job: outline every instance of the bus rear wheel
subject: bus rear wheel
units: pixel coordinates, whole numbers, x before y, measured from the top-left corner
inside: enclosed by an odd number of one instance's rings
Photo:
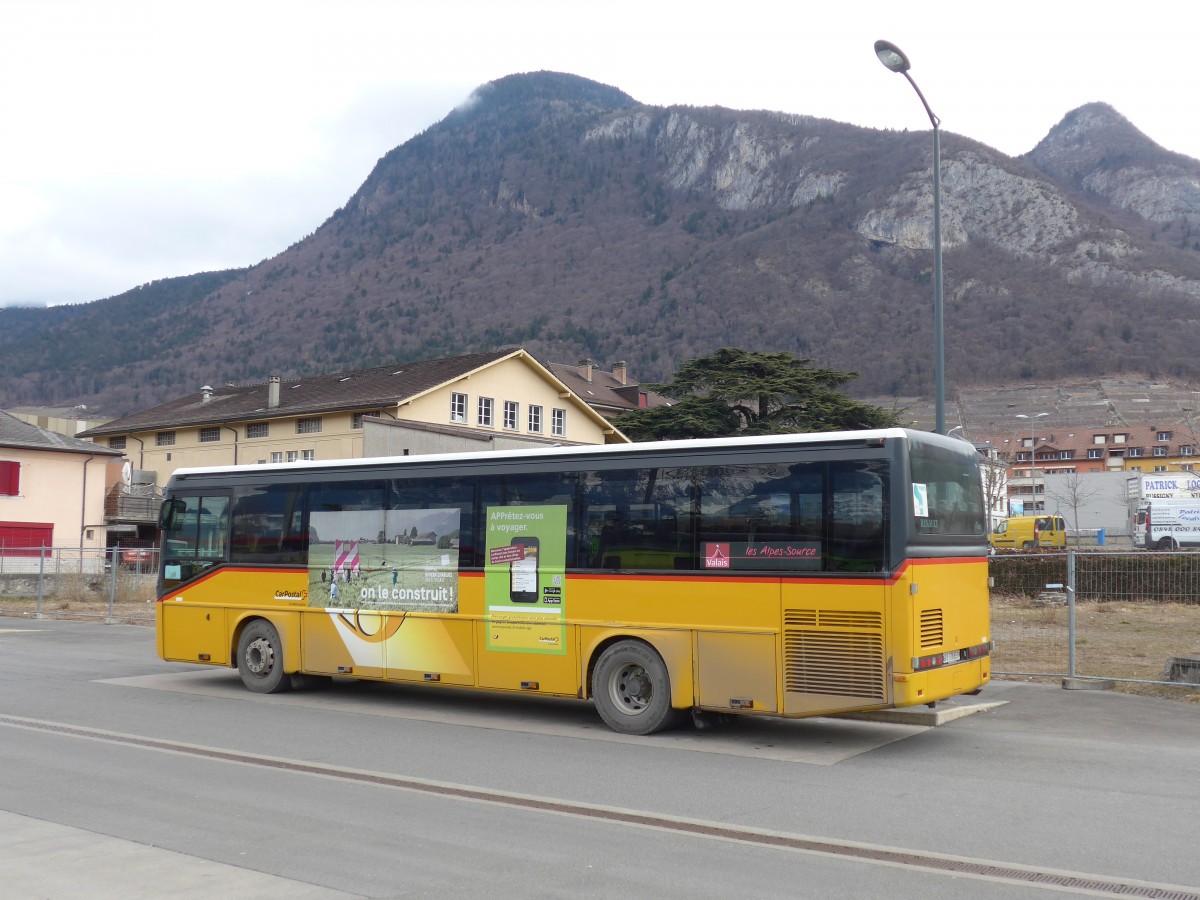
[[[242,632],[238,642],[237,663],[239,674],[244,684],[249,690],[259,693],[275,693],[287,690],[291,687],[291,679],[285,675],[282,648],[278,632],[270,622],[260,619],[248,624]]]
[[[624,640],[611,645],[602,653],[593,670],[592,692],[599,715],[611,729],[621,734],[648,735],[678,723],[681,713],[670,706],[671,695],[669,674],[666,665],[656,651],[642,641]]]

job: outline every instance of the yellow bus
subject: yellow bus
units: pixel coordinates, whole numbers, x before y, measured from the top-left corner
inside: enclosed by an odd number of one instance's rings
[[[986,532],[977,456],[970,444],[927,433],[886,430],[176,470],[165,491],[157,627],[158,652],[163,659],[235,667],[248,689],[265,694],[343,677],[589,699],[608,726],[623,734],[650,734],[692,714],[698,727],[723,714],[799,717],[924,704],[980,689],[991,677]]]

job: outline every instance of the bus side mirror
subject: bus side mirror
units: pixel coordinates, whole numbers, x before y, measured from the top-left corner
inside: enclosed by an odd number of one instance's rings
[[[160,508],[158,525],[160,532],[168,529],[181,502],[175,498],[169,498],[163,502]]]

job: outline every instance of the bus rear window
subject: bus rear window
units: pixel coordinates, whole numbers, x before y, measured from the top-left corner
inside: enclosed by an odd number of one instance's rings
[[[916,535],[983,536],[985,532],[982,492],[977,461],[969,455],[921,443],[914,440],[911,445],[911,470],[913,490],[913,512]]]

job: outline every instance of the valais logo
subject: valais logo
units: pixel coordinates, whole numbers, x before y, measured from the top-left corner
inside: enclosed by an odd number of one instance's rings
[[[706,544],[705,557],[705,568],[730,568],[730,547],[728,543],[713,543],[711,544]]]

